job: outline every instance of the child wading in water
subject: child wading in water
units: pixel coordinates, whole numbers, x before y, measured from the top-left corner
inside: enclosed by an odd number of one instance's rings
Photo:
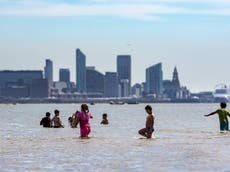
[[[102,119],[101,124],[106,125],[110,124],[109,123],[106,112],[105,114],[102,115]]]
[[[79,137],[84,138],[89,138],[88,136],[91,131],[91,127],[89,121],[90,118],[93,118],[90,112],[89,111],[88,106],[86,104],[82,104],[81,107],[81,112],[76,113],[76,126],[79,122],[80,124],[80,134],[81,136]]]
[[[219,118],[220,125],[220,129],[221,133],[223,131],[229,131],[229,124],[227,116],[229,116],[230,118],[230,113],[226,110],[227,104],[223,102],[220,104],[221,109],[216,110],[216,111],[211,113],[207,115],[205,115],[206,117],[216,114],[218,114]]]
[[[152,111],[152,107],[149,105],[148,104],[145,108],[146,112],[148,115],[146,121],[146,127],[140,130],[139,129],[139,134],[149,139],[152,138],[152,134],[154,131],[154,124],[155,116],[153,112]]]

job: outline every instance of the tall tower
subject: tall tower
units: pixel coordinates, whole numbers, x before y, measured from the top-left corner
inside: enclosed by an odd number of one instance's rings
[[[180,89],[180,83],[178,73],[176,66],[174,69],[172,81],[172,86],[173,84],[174,89]]]
[[[127,95],[123,94],[122,93],[121,97],[127,96],[128,95],[129,97],[131,90],[131,56],[129,55],[118,55],[117,58],[117,71],[119,84],[123,84],[122,80],[123,82],[125,79],[127,83],[127,87],[126,90],[129,91],[125,94]]]
[[[76,52],[76,87],[78,92],[85,93],[86,91],[86,57],[80,49],[77,49]]]
[[[50,59],[46,59],[46,64],[44,68],[45,79],[47,79],[49,83],[49,86],[52,87],[53,81],[53,63]]]
[[[59,68],[59,81],[61,82],[70,83],[70,70],[65,68],[61,68],[60,70]]]
[[[158,64],[152,66],[146,69],[146,90],[147,94],[154,94],[158,97],[162,95],[163,93],[163,78],[162,63],[158,63]]]

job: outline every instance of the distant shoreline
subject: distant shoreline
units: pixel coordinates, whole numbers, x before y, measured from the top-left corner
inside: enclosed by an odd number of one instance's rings
[[[159,100],[140,98],[142,99],[120,99],[116,98],[106,99],[46,99],[18,98],[19,99],[3,98],[5,99],[0,99],[0,104],[74,104],[72,103],[78,104],[82,103],[95,104],[104,104],[119,105],[128,104],[133,105],[131,104],[148,103],[191,103],[217,103],[215,102],[211,102],[199,101],[190,99],[186,100]]]

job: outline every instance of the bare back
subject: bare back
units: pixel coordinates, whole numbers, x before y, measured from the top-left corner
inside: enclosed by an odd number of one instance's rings
[[[146,123],[146,128],[148,128],[153,129],[154,127],[154,122],[155,118],[154,114],[150,114],[147,116]]]

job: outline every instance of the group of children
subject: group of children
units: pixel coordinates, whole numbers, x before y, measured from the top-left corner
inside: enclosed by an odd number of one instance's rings
[[[59,110],[55,110],[54,113],[55,115],[51,120],[50,116],[52,115],[48,112],[47,112],[45,117],[41,119],[43,120],[40,121],[40,125],[43,125],[43,127],[50,128],[64,128],[64,126],[61,120],[60,119],[59,114],[60,116],[60,114]]]
[[[88,136],[91,131],[91,127],[89,121],[93,117],[89,111],[89,109],[87,105],[86,104],[82,104],[81,107],[81,111],[78,111],[68,118],[69,123],[72,128],[76,128],[80,123],[80,132],[81,138],[88,138]],[[64,126],[61,120],[59,114],[61,113],[57,110],[56,110],[54,111],[55,115],[52,119],[52,121],[50,117],[52,115],[48,112],[46,113],[46,117],[45,117],[41,120],[40,125],[43,125],[43,127],[48,128],[64,128]],[[107,116],[107,114],[103,114],[101,124],[106,125],[110,124],[109,123]]]
[[[89,111],[89,109],[87,105],[82,103],[81,107],[81,111],[78,111],[74,114],[68,119],[69,123],[72,128],[76,128],[79,123],[80,125],[80,137],[83,138],[88,138],[89,133],[91,132],[91,128],[89,120],[93,117]],[[137,132],[142,136],[143,136],[148,139],[152,138],[152,135],[154,131],[154,126],[155,116],[153,112],[152,107],[148,104],[145,108],[147,115],[145,127]],[[228,117],[230,117],[230,113],[226,110],[227,104],[223,102],[223,103],[220,104],[220,109],[217,110],[207,115],[204,116],[210,116],[218,113],[220,125],[220,130],[221,132],[225,131],[229,131],[229,128]],[[61,121],[59,115],[60,111],[56,110],[54,111],[55,115],[51,121],[50,117],[50,113],[48,112],[46,113],[46,117],[45,117],[41,120],[40,125],[43,125],[43,127],[64,128],[64,126]],[[103,114],[101,124],[107,125],[109,122],[107,118],[107,114]]]

